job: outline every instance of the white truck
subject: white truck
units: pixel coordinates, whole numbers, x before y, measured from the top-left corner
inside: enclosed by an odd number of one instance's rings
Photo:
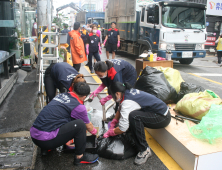
[[[121,44],[120,51],[124,51],[132,54],[139,55],[146,51],[151,50],[159,56],[165,58],[166,56],[166,51],[169,50],[172,52],[172,60],[178,60],[182,64],[191,64],[194,58],[204,58],[206,54],[204,43],[206,42],[207,34],[205,25],[206,21],[206,5],[194,3],[177,1],[168,1],[150,2],[153,0],[147,0],[147,3],[144,3],[138,7],[140,0],[110,0],[106,8],[105,17],[105,35],[110,26],[111,21],[115,21],[119,30],[121,39]]]

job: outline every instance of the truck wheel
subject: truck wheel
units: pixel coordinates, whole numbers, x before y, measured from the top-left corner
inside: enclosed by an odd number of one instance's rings
[[[187,64],[188,65],[192,63],[193,62],[193,58],[188,58],[186,59],[181,59],[178,61],[182,64]]]
[[[141,53],[140,51],[141,55],[143,53],[147,53],[150,48],[148,46],[144,45],[143,45],[141,49]]]

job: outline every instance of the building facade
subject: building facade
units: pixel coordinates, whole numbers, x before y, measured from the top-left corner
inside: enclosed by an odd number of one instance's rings
[[[81,0],[79,4],[81,4],[81,8],[87,11],[104,12],[104,7],[103,9],[104,3],[104,1],[106,1],[105,2],[109,0],[85,0]]]

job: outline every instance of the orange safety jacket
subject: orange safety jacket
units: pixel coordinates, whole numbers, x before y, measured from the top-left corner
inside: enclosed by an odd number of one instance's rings
[[[87,61],[87,58],[85,52],[85,48],[84,43],[79,32],[75,30],[73,30],[68,33],[70,37],[70,44],[71,48],[72,60],[73,64],[79,64],[85,62],[83,61]],[[82,59],[81,57],[80,59],[80,55],[83,55]]]

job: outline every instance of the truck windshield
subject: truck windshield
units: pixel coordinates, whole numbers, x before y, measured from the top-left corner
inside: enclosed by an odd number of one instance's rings
[[[103,26],[104,28],[104,19],[93,19],[93,22],[98,22],[98,23],[102,29]]]
[[[164,6],[162,10],[162,22],[163,26],[174,28],[191,29],[201,29],[205,28],[205,12],[203,9],[195,8],[180,7],[168,6]]]

